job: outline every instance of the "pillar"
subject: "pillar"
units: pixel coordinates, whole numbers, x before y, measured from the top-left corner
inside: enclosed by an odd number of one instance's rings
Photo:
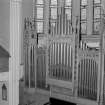
[[[21,10],[22,0],[10,0],[10,56],[11,56],[9,60],[9,105],[19,105],[19,77],[20,61],[20,45],[21,39],[20,41],[21,37],[20,39],[21,31],[21,19],[22,15],[21,14]]]

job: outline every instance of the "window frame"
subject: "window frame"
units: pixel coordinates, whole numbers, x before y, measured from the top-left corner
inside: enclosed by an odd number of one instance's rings
[[[35,19],[36,23],[36,27],[37,33],[44,34],[44,1],[45,2],[46,1],[42,0],[43,2],[43,3],[39,4],[37,4],[37,0],[36,1],[35,5],[36,13],[36,21]],[[42,18],[38,18],[37,14],[38,16],[37,12],[37,8],[43,8],[43,13],[42,11],[43,15],[42,13]],[[38,29],[37,23],[39,22],[42,22],[43,23],[42,28],[43,26],[42,31],[43,32],[38,31],[41,29]]]
[[[100,3],[95,3],[95,0],[93,0],[93,34],[95,35],[99,35],[100,32],[98,28],[98,31],[95,30],[95,25],[94,27],[95,23],[100,22],[99,27],[101,23],[101,2],[102,4],[101,0],[100,1]],[[100,9],[100,15],[99,13],[100,17],[98,18],[96,17],[95,19],[95,8],[99,7]]]
[[[89,0],[86,0],[86,2],[87,4],[82,5],[84,4],[82,4],[82,0],[80,0],[80,34],[83,35],[87,35],[87,13],[88,1]],[[82,33],[82,22],[83,24],[86,23],[86,31],[85,29],[86,32],[84,33]],[[86,17],[85,19],[82,19],[82,10],[85,9],[86,9],[86,15],[85,13]]]

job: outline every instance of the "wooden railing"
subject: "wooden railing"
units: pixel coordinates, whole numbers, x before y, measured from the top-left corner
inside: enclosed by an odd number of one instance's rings
[[[99,62],[99,55],[97,54],[100,54],[96,51],[97,52],[93,51],[82,51],[82,50],[78,53],[80,54],[79,57],[78,72],[78,96],[80,97],[89,99],[93,100],[97,100],[97,90],[98,86],[97,88],[98,78],[98,74],[99,66],[97,62],[98,60]]]

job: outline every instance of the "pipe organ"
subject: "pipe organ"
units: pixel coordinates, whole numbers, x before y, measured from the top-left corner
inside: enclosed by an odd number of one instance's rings
[[[103,33],[99,36],[95,37],[85,36],[84,38],[82,35],[80,40],[80,36],[79,29],[80,21],[75,16],[73,26],[71,22],[71,21],[68,17],[66,12],[64,6],[60,6],[62,7],[59,7],[60,11],[57,15],[57,17],[54,21],[50,19],[49,22],[49,27],[47,35],[46,34],[42,40],[46,39],[45,43],[44,41],[46,47],[38,47],[37,40],[36,42],[37,37],[36,33],[35,20],[31,22],[31,20],[30,19],[26,19],[25,23],[24,44],[24,48],[25,76],[25,84],[30,88],[36,87],[50,92],[50,97],[67,101],[82,105],[103,105],[105,104],[100,104],[98,103],[104,102],[105,99],[103,99],[105,94],[104,90],[102,90],[104,84],[103,79],[104,78],[105,80],[105,77],[101,74],[104,73],[104,59],[105,53],[102,46],[105,42],[102,43],[102,39],[104,40],[103,36],[102,38]],[[101,43],[97,48],[90,47],[87,43],[92,42],[94,41],[97,43]],[[91,39],[91,41],[89,40],[87,39]]]
[[[62,34],[66,35],[70,35],[72,32],[72,26],[71,21],[72,20],[68,19],[68,16],[66,12],[65,11],[64,5],[63,8],[62,6],[60,10],[61,10],[60,14],[58,11],[57,17],[58,18],[53,21],[55,22],[51,22],[54,20],[50,20],[50,33],[52,36],[59,35],[64,35]]]
[[[50,77],[53,78],[60,80],[71,81],[72,79],[72,49],[70,45],[66,43],[55,43],[55,42],[50,46],[49,50],[51,51],[49,51],[50,55],[49,54],[50,58],[49,65],[50,73]]]

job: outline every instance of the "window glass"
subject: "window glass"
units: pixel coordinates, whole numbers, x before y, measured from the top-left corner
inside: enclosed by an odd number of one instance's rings
[[[81,5],[87,5],[87,0],[81,0]]]
[[[71,9],[65,9],[65,12],[67,16],[68,21],[69,20],[71,20]]]
[[[94,0],[94,3],[101,3],[101,0]]]
[[[39,33],[43,33],[43,22],[37,22],[37,32]]]
[[[81,27],[80,25],[81,33],[82,34],[86,34],[87,32],[87,8],[88,4],[87,6],[87,0],[81,0],[80,14],[80,19]]]
[[[81,9],[81,18],[82,20],[86,19],[86,9]]]
[[[99,32],[100,25],[100,21],[98,22],[94,22],[94,32],[97,32],[95,33]]]
[[[94,0],[93,5],[93,12],[94,10],[93,15],[93,33],[98,34],[99,34],[99,30],[101,17],[101,7],[100,3],[101,5],[101,0]]]
[[[86,22],[82,23],[81,24],[81,32],[82,34],[86,34],[87,26]]]
[[[43,8],[38,7],[37,10],[37,19],[43,19]]]
[[[57,0],[51,0],[51,5],[57,5]]]
[[[57,17],[57,8],[51,8],[51,19],[56,19]]]
[[[101,13],[100,7],[94,7],[94,18],[100,18],[100,11]]]
[[[71,0],[65,0],[65,5],[67,6],[71,6]]]
[[[37,0],[37,2],[35,3],[39,4],[43,4],[43,0]]]

